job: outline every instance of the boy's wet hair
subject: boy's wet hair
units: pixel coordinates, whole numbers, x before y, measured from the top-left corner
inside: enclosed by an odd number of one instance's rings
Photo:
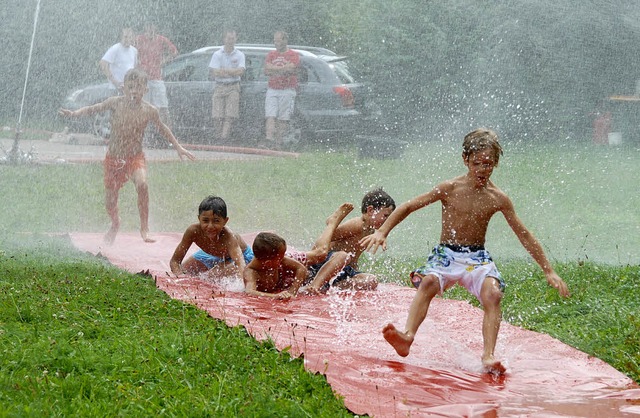
[[[378,210],[384,208],[390,207],[395,210],[396,206],[395,202],[391,196],[380,187],[369,192],[364,196],[362,201],[361,212],[365,213],[370,205],[373,209]]]
[[[253,254],[256,259],[261,260],[271,259],[277,255],[283,248],[286,249],[286,241],[277,234],[269,232],[260,232],[255,238],[252,245]]]
[[[137,68],[134,68],[127,71],[124,77],[124,82],[132,82],[139,81],[146,85],[148,80],[148,75],[144,71]]]
[[[484,128],[479,128],[467,134],[464,139],[463,144],[463,157],[466,161],[473,153],[487,149],[491,149],[493,151],[495,163],[497,164],[501,155],[504,153],[499,142],[498,135],[492,130]]]
[[[211,195],[204,199],[199,206],[199,215],[206,211],[212,211],[214,215],[217,215],[223,218],[227,218],[227,207],[225,202],[221,197]]]

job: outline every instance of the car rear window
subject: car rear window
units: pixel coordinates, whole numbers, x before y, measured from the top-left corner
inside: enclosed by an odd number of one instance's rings
[[[189,56],[182,59],[178,59],[166,65],[163,69],[163,77],[165,81],[179,82],[190,81],[207,81],[209,76],[209,70],[208,65],[211,58],[211,54],[199,54]]]
[[[342,84],[350,84],[355,83],[355,79],[351,75],[349,72],[347,62],[345,61],[337,61],[329,63],[329,64],[334,70],[336,74],[340,80]]]

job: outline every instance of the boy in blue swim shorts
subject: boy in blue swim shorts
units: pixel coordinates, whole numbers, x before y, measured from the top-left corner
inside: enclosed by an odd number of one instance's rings
[[[418,288],[410,307],[404,331],[400,331],[392,324],[387,324],[383,329],[383,335],[401,357],[408,355],[417,330],[426,317],[431,300],[438,294],[457,283],[463,286],[478,298],[485,310],[482,330],[484,346],[482,362],[486,372],[501,374],[506,372],[502,362],[493,357],[501,319],[500,303],[503,295],[504,283],[491,257],[484,247],[486,234],[490,219],[497,213],[502,213],[508,224],[524,247],[542,269],[549,284],[558,290],[561,296],[568,297],[569,291],[565,283],[552,268],[540,244],[519,218],[509,197],[489,179],[497,165],[503,150],[494,131],[482,128],[473,131],[464,137],[462,159],[468,173],[440,183],[431,190],[399,206],[373,235],[363,238],[360,243],[364,249],[375,253],[378,248],[386,249],[386,239],[391,230],[413,212],[438,201],[442,204],[442,213],[440,245],[436,246],[424,266],[411,273],[411,282]]]
[[[215,196],[209,196],[201,202],[199,209],[198,222],[189,226],[185,232],[170,261],[170,268],[174,274],[188,274],[195,275],[208,271],[211,277],[223,277],[237,275],[241,277],[247,264],[253,259],[253,252],[240,235],[233,232],[226,225],[229,219],[227,215],[227,207],[225,202],[222,198]],[[194,242],[200,249],[183,263],[184,257]]]
[[[333,252],[344,252],[349,256],[348,263],[338,275],[327,281],[327,277],[317,275],[301,292],[312,294],[324,293],[331,287],[339,289],[366,290],[376,290],[378,283],[376,276],[370,273],[359,271],[359,259],[363,251],[360,241],[380,227],[393,211],[396,205],[392,197],[380,187],[367,192],[362,199],[360,215],[344,222],[337,227],[331,238],[329,257],[321,263],[310,267],[312,271],[321,268],[324,263],[329,261],[334,257]]]

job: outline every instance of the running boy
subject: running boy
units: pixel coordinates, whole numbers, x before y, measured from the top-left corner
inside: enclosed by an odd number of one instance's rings
[[[126,74],[124,80],[124,95],[111,97],[100,103],[73,111],[66,109],[60,109],[59,113],[64,116],[86,116],[107,111],[111,111],[111,134],[104,163],[105,204],[107,212],[111,220],[111,226],[103,240],[108,244],[112,244],[120,227],[118,204],[119,190],[129,180],[133,180],[138,196],[138,207],[141,225],[140,230],[144,242],[155,242],[149,235],[149,194],[147,180],[146,160],[142,148],[143,134],[149,122],[153,122],[159,131],[174,147],[181,159],[185,156],[194,161],[194,156],[180,145],[169,128],[161,120],[157,109],[142,99],[147,90],[147,74],[137,69],[131,69]]]
[[[349,220],[338,226],[331,238],[330,250],[336,252],[346,252],[349,256],[348,263],[339,275],[330,282],[331,286],[373,290],[377,287],[377,278],[372,274],[360,272],[357,267],[360,256],[364,250],[359,241],[373,233],[381,226],[394,210],[396,206],[395,201],[380,187],[369,192],[363,197],[361,205],[361,216]],[[318,275],[309,285],[304,288],[305,293],[317,293],[327,289],[327,282],[322,282],[326,277]],[[313,266],[317,269],[321,266]],[[346,280],[345,284],[340,282]]]
[[[245,292],[253,295],[270,297],[277,299],[288,299],[295,296],[301,286],[308,282],[310,273],[322,278],[322,283],[327,282],[341,271],[346,264],[349,256],[343,252],[335,252],[331,258],[315,271],[310,267],[326,260],[329,252],[331,237],[340,223],[353,209],[353,205],[349,203],[344,203],[327,219],[325,229],[314,245],[313,249],[307,252],[287,251],[286,241],[275,233],[263,232],[257,235],[253,243],[253,250],[255,257],[248,265],[244,273]]]
[[[187,274],[196,275],[208,270],[211,277],[226,277],[236,275],[242,277],[245,267],[253,258],[253,252],[240,235],[233,232],[226,226],[228,220],[226,203],[221,197],[209,196],[203,200],[199,206],[198,222],[189,226],[183,235],[182,239],[176,248],[170,262],[170,268],[174,274]],[[188,250],[194,242],[200,249],[183,263],[182,262]]]
[[[549,284],[557,289],[561,296],[568,297],[569,291],[566,284],[556,273],[546,257],[540,244],[519,218],[509,197],[489,179],[499,160],[502,150],[495,132],[487,129],[477,129],[466,135],[463,144],[462,160],[469,171],[464,175],[442,182],[430,191],[402,204],[374,234],[361,240],[362,247],[375,253],[378,248],[386,249],[386,239],[391,230],[413,212],[438,201],[442,203],[442,228],[440,242],[428,258],[426,265],[411,273],[411,281],[418,290],[411,304],[404,332],[400,331],[390,323],[383,328],[383,335],[401,357],[408,355],[417,330],[426,317],[430,302],[437,295],[457,283],[463,286],[478,299],[484,308],[483,333],[484,350],[481,361],[487,372],[502,374],[506,370],[501,362],[493,357],[501,319],[500,303],[503,295],[504,283],[490,255],[484,248],[487,227],[492,216],[501,212],[521,243],[542,269]]]

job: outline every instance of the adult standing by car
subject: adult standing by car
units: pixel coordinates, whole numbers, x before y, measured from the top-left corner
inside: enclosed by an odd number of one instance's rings
[[[110,88],[114,90],[113,94],[121,94],[124,81],[124,77],[127,71],[135,67],[137,62],[137,50],[133,45],[135,38],[135,33],[131,28],[127,27],[122,29],[121,34],[120,41],[109,48],[100,61],[100,67],[110,83]]]
[[[268,88],[265,99],[266,135],[267,144],[273,145],[276,149],[282,148],[284,136],[288,128],[288,124],[293,113],[297,86],[298,88],[297,72],[300,61],[299,53],[288,48],[288,34],[283,31],[275,31],[274,39],[275,50],[268,53],[265,60],[264,72],[269,77]]]
[[[167,94],[165,85],[162,76],[162,66],[176,57],[178,53],[176,46],[166,37],[159,33],[155,24],[151,22],[147,22],[144,26],[143,32],[137,36],[135,44],[138,50],[138,66],[141,70],[145,71],[148,77],[148,91],[144,98],[157,108],[160,114],[161,119],[167,126],[171,127],[170,123]]]
[[[215,82],[212,104],[212,115],[214,122],[216,140],[224,144],[229,143],[229,138],[235,123],[239,117],[240,85],[241,78],[245,71],[245,55],[234,47],[238,36],[234,29],[226,29],[223,33],[223,47],[213,53],[209,66],[211,76]]]

